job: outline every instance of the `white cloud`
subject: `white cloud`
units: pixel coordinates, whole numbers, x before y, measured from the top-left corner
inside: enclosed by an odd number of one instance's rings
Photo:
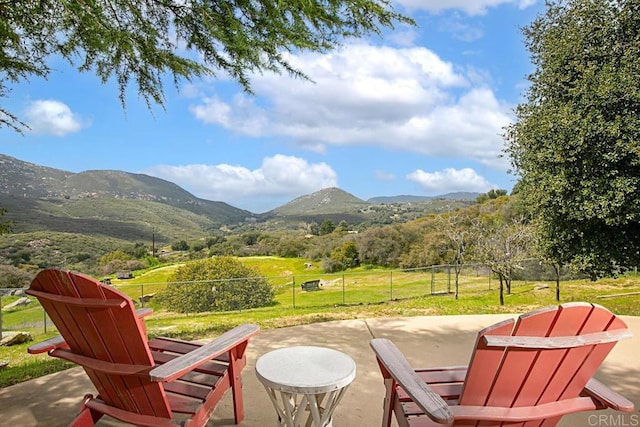
[[[435,194],[440,194],[459,191],[480,192],[484,193],[491,189],[496,187],[489,182],[470,168],[464,168],[459,170],[451,168],[447,168],[441,171],[427,172],[419,169],[407,175],[406,178],[420,185],[425,192]]]
[[[231,117],[232,111],[230,106],[216,97],[206,97],[202,99],[202,104],[190,107],[190,111],[194,114],[195,117],[207,124],[218,124],[227,127],[231,125]]]
[[[280,155],[264,158],[260,168],[252,170],[242,166],[234,166],[226,164],[211,165],[197,164],[178,166],[158,165],[143,172],[168,180],[188,189],[198,197],[210,200],[222,200],[232,205],[245,208],[254,212],[260,212],[262,208],[274,206],[273,200],[290,199],[317,191],[324,188],[337,186],[337,173],[326,163],[311,164],[305,160],[297,157]]]
[[[497,168],[506,168],[505,163],[498,160],[503,144],[500,134],[502,128],[510,122],[510,107],[502,104],[482,81],[482,74],[475,70],[460,70],[424,47],[395,48],[355,44],[324,55],[308,54],[290,58],[293,66],[305,71],[316,83],[275,75],[255,76],[253,89],[265,103],[258,105],[247,95],[239,94],[227,101],[215,96],[202,99],[200,103],[192,106],[191,111],[200,120],[255,137],[270,136],[289,137],[296,145],[322,153],[328,145],[377,145],[385,148],[433,156],[466,157]]]
[[[59,101],[53,100],[37,100],[30,103],[24,113],[27,123],[30,127],[32,132],[39,134],[53,135],[61,137],[67,134],[78,132],[84,126],[79,115],[73,113],[67,105]]]
[[[504,4],[516,4],[521,10],[531,6],[536,3],[536,0],[395,0],[400,4],[410,10],[424,10],[433,13],[438,13],[447,10],[460,10],[469,15],[476,15],[485,14],[489,8],[495,7]]]
[[[204,97],[199,105],[192,105],[189,109],[196,118],[207,124],[216,124],[228,129],[241,126],[240,132],[246,135],[258,137],[264,134],[267,123],[267,118],[264,112],[254,105],[254,100],[244,94],[236,94],[230,104],[226,103],[216,96],[208,97]],[[233,116],[241,112],[241,117]]]

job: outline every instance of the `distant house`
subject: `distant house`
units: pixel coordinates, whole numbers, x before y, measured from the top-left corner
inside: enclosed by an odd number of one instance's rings
[[[116,272],[116,278],[119,279],[128,279],[133,278],[133,274],[132,271],[128,270],[122,270],[124,271],[120,271]]]

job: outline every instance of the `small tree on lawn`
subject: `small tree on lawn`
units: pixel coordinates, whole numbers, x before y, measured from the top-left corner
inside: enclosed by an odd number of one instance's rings
[[[522,269],[521,263],[530,255],[529,249],[533,235],[531,226],[527,225],[523,219],[514,219],[506,221],[497,216],[491,216],[484,219],[480,218],[473,223],[478,236],[477,243],[477,254],[481,262],[485,263],[498,278],[500,282],[499,291],[500,305],[504,305],[504,292],[506,287],[507,294],[511,294],[511,284],[512,272],[516,269]]]
[[[185,313],[189,312],[224,311],[246,309],[267,306],[273,304],[274,293],[269,283],[261,276],[259,271],[245,265],[236,258],[225,256],[192,261],[185,264],[176,270],[169,280],[177,283],[169,285],[166,290],[158,294],[155,299],[161,306],[169,310]]]
[[[459,275],[464,264],[466,255],[474,242],[471,218],[466,213],[458,212],[454,212],[440,217],[440,224],[447,240],[447,259],[453,263],[455,279],[455,299],[458,299],[459,291]]]

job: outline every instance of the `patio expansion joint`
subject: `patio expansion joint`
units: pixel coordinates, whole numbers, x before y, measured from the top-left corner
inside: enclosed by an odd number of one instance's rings
[[[364,319],[364,323],[372,339],[376,337],[370,325],[369,324],[367,319]]]

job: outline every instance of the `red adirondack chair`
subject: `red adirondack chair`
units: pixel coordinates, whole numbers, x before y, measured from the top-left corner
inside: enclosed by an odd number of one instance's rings
[[[246,364],[246,349],[250,337],[257,333],[259,327],[249,324],[238,326],[205,345],[167,338],[147,339],[143,317],[150,313],[149,309],[136,311],[131,298],[113,288],[84,275],[62,270],[49,269],[38,273],[27,292],[38,299],[59,331],[61,336],[30,347],[28,351],[35,354],[43,352],[82,365],[98,392],[98,396],[86,395],[72,425],[92,426],[105,414],[130,424],[155,426],[182,425],[197,426],[206,424],[223,395],[231,388],[233,395],[235,423],[240,423],[244,415],[240,373]]]
[[[491,326],[479,332],[474,352],[468,366],[413,370],[403,355],[392,342],[386,339],[373,339],[371,343],[383,376],[386,388],[382,426],[390,426],[393,411],[400,426],[474,425],[479,426],[555,426],[563,415],[575,412],[609,408],[629,412],[634,410],[634,404],[592,377],[617,341],[632,336],[624,322],[602,306],[583,303],[571,303],[539,310]]]

